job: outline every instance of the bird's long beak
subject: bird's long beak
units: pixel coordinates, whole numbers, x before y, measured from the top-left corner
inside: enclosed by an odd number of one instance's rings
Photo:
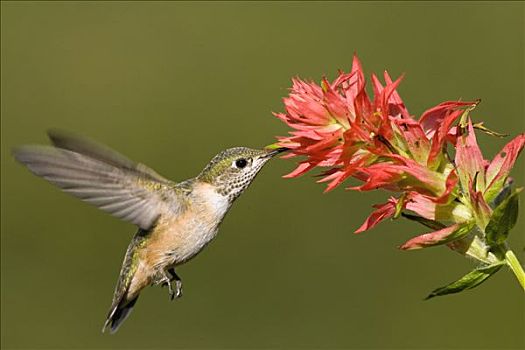
[[[265,158],[270,158],[280,153],[282,153],[289,150],[290,149],[285,147],[282,147],[268,151],[268,154],[261,156]]]

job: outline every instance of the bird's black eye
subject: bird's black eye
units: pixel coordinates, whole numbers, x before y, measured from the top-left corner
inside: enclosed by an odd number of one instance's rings
[[[235,163],[236,167],[241,169],[245,167],[248,163],[246,159],[242,158],[241,158],[235,161]]]

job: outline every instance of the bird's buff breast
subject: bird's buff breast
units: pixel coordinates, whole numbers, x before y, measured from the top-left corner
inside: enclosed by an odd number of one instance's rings
[[[151,237],[151,241],[147,244],[145,257],[149,266],[154,266],[158,269],[165,269],[166,267],[178,265],[187,261],[199,253],[216,235],[220,224],[229,207],[229,202],[227,197],[218,194],[210,184],[197,184],[192,192],[190,203],[184,211],[175,217],[161,218]]]

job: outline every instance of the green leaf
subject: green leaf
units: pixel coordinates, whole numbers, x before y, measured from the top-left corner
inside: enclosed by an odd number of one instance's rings
[[[425,299],[426,300],[430,299],[437,296],[441,296],[449,294],[458,293],[476,287],[485,281],[502,267],[503,263],[498,264],[482,266],[470,272],[458,280],[449,284],[449,285],[436,289],[429,294]]]
[[[495,197],[489,204],[493,209],[497,207],[498,206],[513,193],[513,182],[512,178],[507,178],[502,188],[498,193],[495,193]],[[484,197],[487,198],[487,192],[486,192]],[[486,191],[490,191],[491,189],[490,188]]]
[[[519,209],[519,200],[518,196],[522,189],[522,188],[516,190],[509,196],[502,201],[494,210],[491,216],[490,220],[485,229],[487,241],[491,246],[499,245],[506,241],[509,233],[516,223]]]

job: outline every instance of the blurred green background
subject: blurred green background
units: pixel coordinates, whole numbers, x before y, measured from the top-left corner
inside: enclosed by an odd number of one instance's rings
[[[524,89],[524,3],[410,3],[192,2],[1,2],[2,85],[1,174],[1,345],[5,348],[517,348],[525,347],[525,299],[512,273],[503,270],[481,287],[458,295],[422,301],[431,290],[456,279],[473,267],[473,263],[444,248],[402,253],[396,246],[425,229],[407,222],[386,222],[370,233],[352,235],[371,210],[371,204],[382,202],[388,194],[344,192],[342,188],[325,195],[311,176],[286,181],[280,178],[294,167],[294,161],[276,160],[267,166],[225,219],[219,237],[197,258],[178,270],[186,285],[183,299],[169,303],[166,289],[147,288],[130,318],[115,336],[100,333],[125,250],[135,228],[65,194],[30,173],[9,156],[12,146],[29,143],[46,143],[45,129],[57,127],[87,135],[147,164],[169,178],[180,180],[196,175],[216,151],[236,145],[259,147],[274,142],[273,136],[286,134],[287,128],[270,114],[283,109],[281,98],[286,95],[292,75],[319,80],[323,73],[332,79],[339,68],[349,70],[353,53],[358,52],[367,74],[387,69],[394,77],[406,71],[406,77],[399,90],[409,109],[415,115],[442,101],[452,99],[483,99],[474,116],[494,129],[514,135],[525,130]],[[525,220],[523,215],[513,233],[512,244],[523,262]],[[506,141],[479,135],[487,155],[491,157]],[[525,184],[522,158],[514,172],[518,184]]]

